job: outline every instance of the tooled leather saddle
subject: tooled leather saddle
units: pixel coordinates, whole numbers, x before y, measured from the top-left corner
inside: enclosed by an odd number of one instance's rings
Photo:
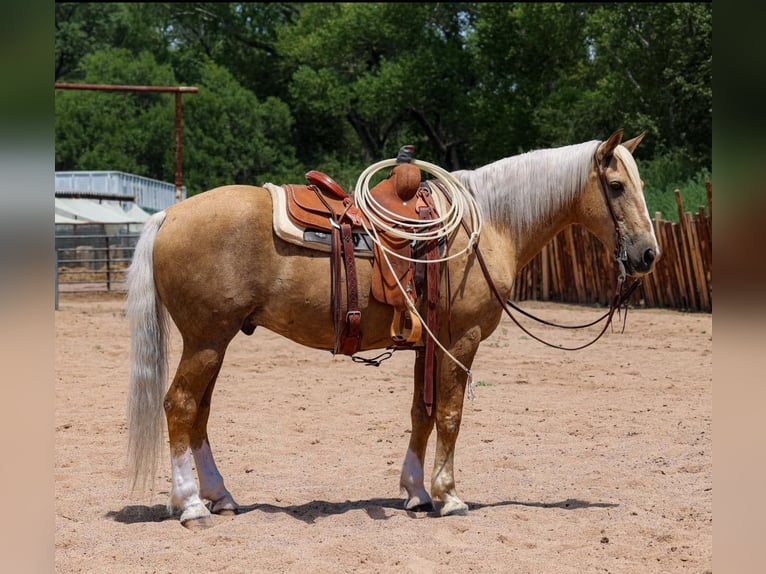
[[[358,305],[358,288],[353,246],[355,234],[365,233],[375,225],[362,211],[352,195],[347,194],[332,178],[313,169],[306,174],[309,185],[284,185],[288,216],[295,224],[305,228],[326,232],[332,234],[331,263],[332,302],[336,336],[334,352],[353,356],[359,349],[361,341],[361,312]],[[374,243],[373,270],[371,293],[376,300],[394,307],[395,312],[391,327],[392,342],[399,346],[414,346],[421,338],[422,326],[419,320],[409,309],[408,299],[414,304],[424,289],[416,284],[416,268],[412,241],[397,236],[389,231],[375,227],[376,235],[386,252],[378,243]],[[377,208],[390,220],[398,222],[394,225],[412,233],[412,222],[436,218],[436,209],[428,187],[421,185],[420,169],[412,163],[400,163],[393,167],[388,177],[369,191]],[[428,264],[424,284],[432,291],[434,314],[438,292],[438,265]],[[425,244],[425,259],[437,259],[439,254],[439,244],[433,240]],[[342,306],[342,268],[345,272],[346,302],[344,318]],[[432,305],[429,301],[429,313]]]

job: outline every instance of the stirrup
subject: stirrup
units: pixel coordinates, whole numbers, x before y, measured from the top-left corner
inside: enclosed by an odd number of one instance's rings
[[[393,318],[390,329],[390,335],[395,344],[400,345],[411,345],[416,343],[420,340],[422,332],[422,324],[419,318],[406,310],[395,309]]]

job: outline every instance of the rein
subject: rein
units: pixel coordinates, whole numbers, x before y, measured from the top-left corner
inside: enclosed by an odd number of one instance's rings
[[[624,263],[627,259],[627,253],[624,237],[615,213],[609,194],[605,171],[600,162],[596,150],[594,160],[598,174],[600,186],[603,192],[605,201],[614,225],[616,237],[615,258],[619,266],[620,272],[614,294],[611,301],[609,310],[596,320],[580,325],[564,325],[541,319],[520,308],[512,302],[505,300],[499,292],[491,277],[478,244],[475,247],[475,253],[483,274],[487,282],[504,311],[522,331],[532,338],[548,346],[562,350],[574,351],[583,349],[593,344],[601,338],[611,324],[615,313],[624,306],[625,313],[623,321],[623,332],[627,318],[627,305],[630,298],[641,283],[640,279],[633,280],[631,284],[626,287],[626,271]],[[590,327],[606,319],[603,327],[592,341],[575,347],[566,347],[551,343],[535,335],[525,328],[511,312],[509,307],[538,322],[549,326],[566,329],[580,329]],[[463,223],[464,229],[468,232],[467,226]]]
[[[491,278],[478,245],[475,250],[476,256],[486,280],[504,311],[523,332],[534,339],[548,346],[562,350],[574,351],[583,349],[593,344],[601,338],[612,321],[615,312],[625,305],[625,312],[623,326],[623,331],[627,317],[627,301],[640,284],[641,280],[635,280],[629,287],[625,288],[625,278],[622,274],[618,279],[617,286],[608,311],[598,319],[587,324],[574,326],[557,324],[539,318],[519,308],[511,302],[503,299]],[[603,327],[597,336],[589,342],[576,347],[567,347],[550,343],[535,335],[525,328],[509,310],[509,306],[529,317],[541,323],[551,326],[570,329],[578,329],[592,326],[607,318]]]

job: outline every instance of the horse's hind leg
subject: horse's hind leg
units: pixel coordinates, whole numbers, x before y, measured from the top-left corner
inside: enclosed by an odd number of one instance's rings
[[[164,405],[167,420],[172,464],[172,487],[170,504],[181,511],[180,521],[186,526],[209,526],[210,512],[203,502],[195,480],[192,464],[192,458],[196,459],[200,476],[203,496],[219,497],[226,505],[233,502],[213,461],[206,433],[206,425],[212,390],[223,361],[226,345],[219,348],[196,349],[190,348],[185,344],[181,359],[173,381],[165,396]]]
[[[199,479],[200,497],[211,502],[211,511],[216,514],[236,514],[238,506],[224,484],[223,478],[215,463],[207,434],[207,424],[210,412],[211,398],[215,383],[215,378],[208,386],[199,406],[197,418],[192,430],[192,452]],[[196,445],[201,443],[201,447]]]
[[[427,414],[424,402],[424,376],[425,356],[423,352],[417,352],[414,371],[414,389],[411,410],[412,431],[400,478],[400,488],[408,494],[405,503],[405,509],[416,511],[429,510],[433,508],[431,498],[424,486],[424,461],[428,440],[434,425],[434,417]]]
[[[440,512],[442,516],[467,513],[468,507],[457,495],[454,473],[454,453],[461,422],[467,377],[467,373],[450,358],[443,354],[439,354],[436,399],[436,417],[437,437],[431,487],[431,496],[444,502]],[[466,367],[470,368],[480,341],[480,328],[474,327],[463,335],[449,351]]]

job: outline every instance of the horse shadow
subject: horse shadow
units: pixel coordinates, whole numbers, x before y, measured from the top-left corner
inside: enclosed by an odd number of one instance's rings
[[[119,510],[106,512],[105,517],[119,523],[130,524],[156,522],[161,522],[175,518],[168,511],[167,505],[161,504],[151,506],[143,505],[132,505],[126,506]]]
[[[354,511],[363,511],[373,520],[388,520],[395,514],[386,512],[386,509],[405,512],[408,517],[418,519],[439,517],[439,503],[433,506],[415,511],[404,509],[402,498],[373,498],[354,501],[347,500],[342,502],[317,500],[291,505],[277,505],[269,503],[263,503],[239,506],[238,514],[245,514],[256,511],[271,514],[284,514],[312,525],[319,519]],[[549,509],[576,510],[587,508],[613,508],[620,505],[615,503],[594,502],[577,499],[567,499],[561,501],[547,502],[507,500],[489,503],[467,502],[469,511],[490,508],[509,506],[516,506]],[[177,518],[168,512],[167,506],[158,504],[153,506],[137,505],[126,506],[119,510],[107,512],[105,517],[121,523],[128,524],[156,522],[161,522]]]

